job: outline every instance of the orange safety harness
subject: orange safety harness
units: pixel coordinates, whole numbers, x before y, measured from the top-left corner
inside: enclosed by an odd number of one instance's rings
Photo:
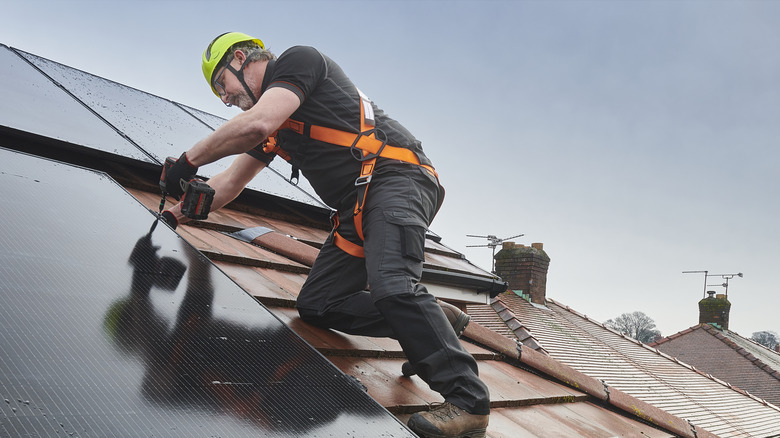
[[[362,163],[360,174],[355,181],[355,186],[364,188],[357,191],[357,200],[353,214],[356,231],[360,240],[364,240],[362,225],[362,215],[369,184],[371,181],[377,157],[383,157],[421,166],[438,179],[438,175],[432,166],[422,164],[416,154],[410,149],[388,145],[386,139],[382,140],[377,137],[377,133],[383,133],[375,127],[373,108],[370,100],[358,90],[361,99],[360,114],[361,132],[357,134],[288,119],[280,126],[279,130],[288,129],[316,140],[340,146],[348,147],[355,158]],[[356,257],[364,257],[363,247],[350,241],[343,237],[336,231],[339,224],[338,214],[334,214],[334,244],[345,252]],[[263,148],[266,153],[275,153],[289,162],[290,156],[278,147],[274,134]]]

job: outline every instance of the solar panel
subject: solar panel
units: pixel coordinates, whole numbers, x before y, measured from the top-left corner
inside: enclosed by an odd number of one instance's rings
[[[29,53],[18,51],[21,55],[61,85],[92,110],[125,135],[134,143],[162,163],[167,156],[176,156],[212,132],[210,128],[172,102],[168,100],[72,68]]]
[[[177,157],[219,127],[225,120],[210,114],[171,101],[61,64],[23,51],[16,51],[23,57],[46,74],[126,137],[141,150],[161,163],[169,156]],[[300,188],[289,183],[286,178],[290,168],[279,158],[272,165],[277,171],[280,164],[286,167],[285,173],[273,172],[262,172],[247,186],[252,189],[310,205],[325,207],[306,181],[302,183]],[[227,157],[198,169],[200,175],[210,178],[228,168],[233,158]],[[126,151],[117,151],[117,154],[134,158],[139,155],[137,150],[128,155]]]
[[[68,92],[56,85],[13,51],[5,46],[0,45],[0,91],[0,125],[72,143],[78,145],[147,162],[153,162],[148,156],[99,119],[85,107],[70,96]]]
[[[413,436],[402,423],[368,396],[358,382],[337,369],[168,227],[155,222],[153,215],[105,174],[0,148],[0,197],[3,231],[0,235],[0,400],[0,436],[340,436]]]

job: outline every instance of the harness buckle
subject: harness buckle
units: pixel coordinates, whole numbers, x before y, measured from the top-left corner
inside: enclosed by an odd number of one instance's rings
[[[372,179],[372,174],[368,174],[370,175],[362,175],[355,179],[355,186],[357,187],[369,184]]]
[[[387,137],[384,132],[377,128],[374,128],[357,134],[350,148],[350,152],[357,161],[364,162],[379,157],[387,144]],[[381,143],[378,149],[375,153],[368,153],[357,146],[362,136],[368,137],[374,133],[374,139],[378,140]],[[380,134],[383,138],[380,140],[376,134]]]

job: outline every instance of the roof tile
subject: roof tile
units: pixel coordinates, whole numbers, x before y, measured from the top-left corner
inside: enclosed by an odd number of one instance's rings
[[[499,297],[513,313],[545,346],[551,356],[575,368],[585,375],[609,382],[609,386],[629,394],[679,418],[689,418],[696,427],[727,436],[738,436],[745,431],[756,432],[769,425],[780,428],[780,409],[773,408],[758,413],[767,406],[739,389],[728,386],[680,360],[673,359],[655,349],[618,334],[588,319],[567,307],[548,299],[548,306],[552,311],[542,311],[523,300],[510,294],[504,294]],[[573,381],[584,377],[569,378],[566,371],[560,371],[563,375],[557,378],[567,381]],[[732,419],[732,411],[748,412],[736,419]],[[540,363],[533,366],[537,369],[545,369],[547,365]],[[720,425],[726,420],[729,425],[724,431]],[[535,355],[528,353],[527,358],[532,359]]]

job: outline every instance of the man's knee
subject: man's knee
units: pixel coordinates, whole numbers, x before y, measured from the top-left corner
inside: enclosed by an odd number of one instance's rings
[[[321,312],[317,310],[302,308],[298,308],[298,312],[301,320],[311,325],[326,329],[331,329],[344,330],[350,326],[354,320],[353,316],[348,315],[338,312]]]
[[[373,336],[379,336],[374,332],[361,332],[366,324],[360,321],[355,316],[333,311],[322,313],[315,310],[305,309],[298,309],[301,320],[311,325],[325,329],[333,329],[347,333],[358,334]],[[383,332],[381,336],[388,336]]]
[[[324,328],[329,328],[326,321],[316,310],[312,310],[303,308],[298,308],[297,310],[302,321],[312,325]]]

